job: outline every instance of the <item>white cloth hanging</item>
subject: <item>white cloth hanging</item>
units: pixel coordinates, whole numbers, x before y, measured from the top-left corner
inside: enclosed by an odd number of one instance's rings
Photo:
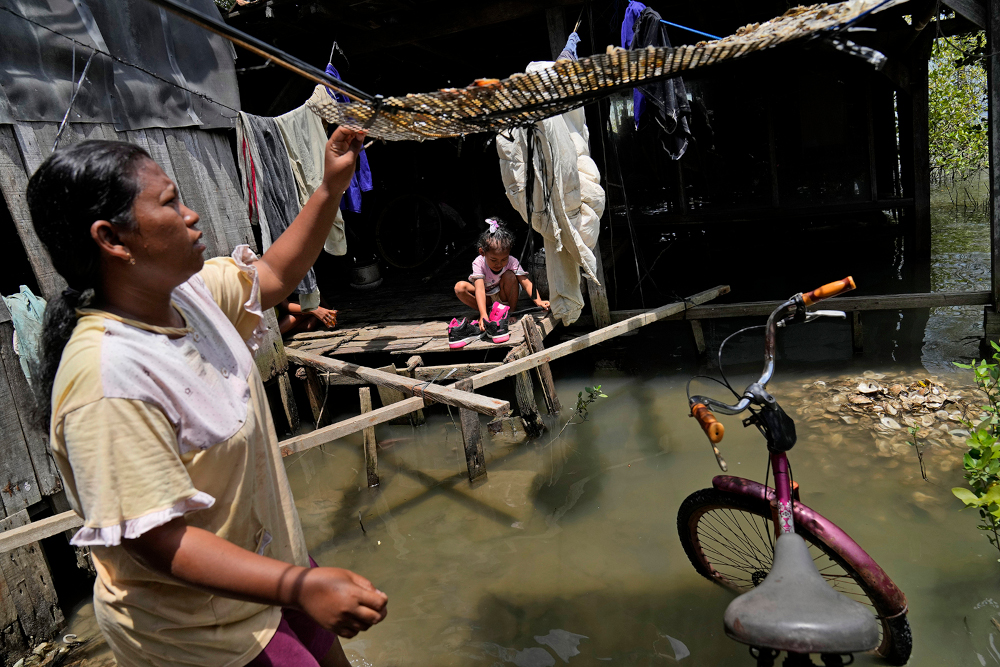
[[[589,135],[584,112],[582,108],[537,123],[530,129],[534,134],[534,176],[531,226],[544,238],[550,306],[553,314],[566,325],[576,322],[584,305],[580,285],[580,267],[591,281],[599,284],[594,253],[599,233],[599,222],[605,206],[605,193],[600,184],[600,173],[590,155]],[[527,223],[526,187],[528,129],[518,129],[511,132],[511,140],[498,134],[497,143],[502,179],[511,204]],[[528,72],[551,67],[554,63],[541,61],[529,63]]]

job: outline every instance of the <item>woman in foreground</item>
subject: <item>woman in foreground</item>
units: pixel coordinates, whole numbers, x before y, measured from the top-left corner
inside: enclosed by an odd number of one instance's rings
[[[351,637],[385,618],[388,598],[363,577],[339,568],[312,567],[287,481],[261,380],[252,357],[265,332],[261,314],[287,297],[318,257],[349,179],[364,135],[337,129],[326,146],[324,182],[285,233],[258,260],[246,245],[238,247],[230,258],[203,260],[197,214],[182,204],[176,186],[140,147],[118,142],[88,141],[53,154],[31,178],[26,194],[35,228],[68,288],[48,305],[36,393],[50,428],[51,444],[71,502],[85,522],[71,543],[90,547],[97,574],[93,598],[98,621],[119,665],[349,665],[335,635]]]

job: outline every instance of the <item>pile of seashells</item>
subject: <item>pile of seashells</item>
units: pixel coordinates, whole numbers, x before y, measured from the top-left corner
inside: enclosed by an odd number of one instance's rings
[[[984,393],[973,385],[957,386],[960,379],[957,375],[951,389],[936,376],[922,377],[901,373],[880,373],[866,370],[862,376],[850,376],[802,385],[802,392],[793,391],[787,396],[776,395],[786,408],[793,408],[805,422],[835,422],[855,428],[860,426],[870,430],[882,455],[912,451],[907,441],[915,440],[910,428],[918,429],[915,437],[920,443],[965,449],[969,434],[966,423],[975,425],[988,416],[981,408],[987,401]]]

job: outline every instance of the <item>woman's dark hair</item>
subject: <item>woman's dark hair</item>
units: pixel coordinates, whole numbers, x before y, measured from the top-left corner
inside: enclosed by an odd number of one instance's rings
[[[514,235],[506,227],[503,221],[496,217],[491,217],[486,219],[487,228],[480,236],[478,240],[478,248],[484,252],[491,249],[503,253],[509,253],[515,240]]]
[[[75,310],[89,304],[100,284],[100,256],[98,247],[91,237],[91,225],[98,220],[106,220],[125,231],[134,228],[133,204],[141,189],[138,173],[139,166],[150,157],[142,148],[128,143],[109,141],[86,141],[54,153],[42,164],[29,181],[26,192],[28,205],[36,234],[47,249],[54,268],[69,284],[62,294],[48,301],[44,315],[40,355],[32,374],[37,420],[44,431],[48,432],[51,409],[51,393],[62,352],[76,324]]]

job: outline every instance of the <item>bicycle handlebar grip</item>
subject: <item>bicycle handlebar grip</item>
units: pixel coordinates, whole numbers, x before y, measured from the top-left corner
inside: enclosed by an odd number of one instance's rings
[[[829,298],[854,289],[856,288],[855,282],[850,275],[847,278],[827,284],[810,292],[803,294],[803,299],[804,305],[808,307],[821,300]]]
[[[723,438],[725,429],[723,424],[718,421],[708,407],[702,403],[697,403],[691,406],[691,413],[699,423],[713,445],[719,443]]]

